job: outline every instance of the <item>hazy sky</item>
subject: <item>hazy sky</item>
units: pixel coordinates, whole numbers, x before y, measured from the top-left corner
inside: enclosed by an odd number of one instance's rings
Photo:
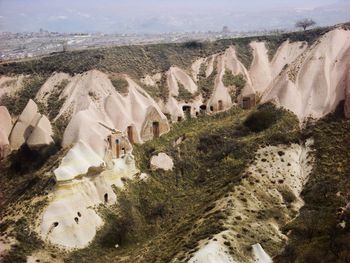
[[[70,32],[93,32],[122,33],[155,33],[175,31],[203,31],[214,30],[219,31],[225,24],[232,30],[238,30],[242,31],[267,29],[288,28],[292,27],[298,18],[311,17],[320,25],[332,24],[341,22],[350,21],[350,0],[220,0],[0,0],[0,31],[10,31],[14,32],[27,31],[37,31],[41,28],[51,31]]]

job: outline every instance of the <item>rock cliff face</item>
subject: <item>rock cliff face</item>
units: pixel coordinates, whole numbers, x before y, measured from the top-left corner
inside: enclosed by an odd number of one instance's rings
[[[345,93],[348,88],[347,76],[350,68],[350,30],[336,29],[324,35],[312,46],[308,48],[280,74],[271,83],[263,95],[262,102],[271,101],[271,100],[295,113],[301,120],[311,117],[318,119],[333,111],[341,100],[345,100]]]
[[[10,115],[6,107],[2,106],[0,106],[0,124],[1,122],[0,131],[0,160],[6,157],[9,153],[11,149],[10,148],[9,136],[12,128],[12,120]]]

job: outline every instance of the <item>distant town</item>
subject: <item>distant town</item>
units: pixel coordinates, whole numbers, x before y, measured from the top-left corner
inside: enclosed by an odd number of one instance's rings
[[[193,32],[175,33],[153,34],[115,34],[93,33],[67,33],[51,32],[41,29],[37,32],[24,32],[20,33],[0,32],[0,62],[4,61],[35,57],[49,54],[53,52],[61,52],[91,48],[127,45],[156,44],[154,43],[173,43],[184,42],[193,40],[204,41],[212,41],[220,39],[259,35],[274,34],[284,32],[287,30],[238,32],[231,32],[226,25],[220,32]]]

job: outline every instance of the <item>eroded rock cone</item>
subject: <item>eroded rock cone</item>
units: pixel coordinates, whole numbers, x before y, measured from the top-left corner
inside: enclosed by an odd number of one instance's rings
[[[11,149],[9,140],[9,136],[11,132],[12,126],[12,120],[10,115],[6,107],[4,106],[0,106],[0,155],[0,160],[6,157],[11,151]]]

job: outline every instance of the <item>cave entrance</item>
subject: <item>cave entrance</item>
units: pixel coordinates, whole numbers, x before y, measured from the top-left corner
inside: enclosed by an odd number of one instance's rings
[[[154,122],[152,123],[153,137],[155,138],[159,138],[160,133],[159,122]]]
[[[207,105],[206,105],[202,104],[204,105],[199,106],[199,110],[200,114],[204,114],[207,110]]]
[[[218,102],[218,111],[222,111],[223,109],[223,102],[224,101],[220,100]]]
[[[119,158],[120,156],[120,143],[119,139],[117,139],[115,140],[116,148],[116,158]]]
[[[250,107],[250,98],[248,97],[244,97],[243,100],[243,106],[242,104],[243,109],[249,109]]]
[[[133,128],[132,126],[128,126],[127,129],[127,133],[129,141],[129,142],[133,144],[134,143],[133,134]]]
[[[104,196],[104,202],[107,203],[108,203],[108,193],[105,193]]]
[[[191,106],[187,105],[184,105],[182,108],[182,109],[185,114],[186,118],[190,118],[191,116]]]

